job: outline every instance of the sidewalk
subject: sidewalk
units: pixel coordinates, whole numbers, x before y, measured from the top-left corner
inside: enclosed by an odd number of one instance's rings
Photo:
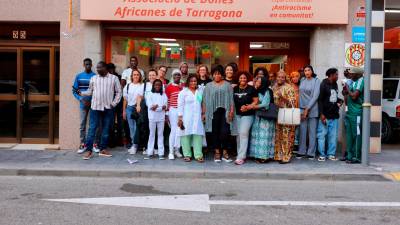
[[[282,165],[275,162],[261,165],[250,161],[242,166],[237,166],[232,163],[214,163],[210,154],[206,159],[206,163],[201,164],[196,162],[187,163],[180,159],[161,161],[157,159],[143,160],[143,155],[139,154],[131,157],[124,148],[116,148],[111,151],[114,157],[108,158],[96,156],[89,161],[82,160],[82,156],[70,150],[48,150],[44,151],[38,150],[0,150],[0,175],[21,175],[44,176],[67,176],[102,177],[122,177],[183,178],[240,179],[263,179],[306,180],[374,180],[379,181],[396,180],[396,172],[400,171],[400,150],[387,150],[380,154],[370,154],[370,166],[352,165],[339,161],[335,162],[329,161],[323,162],[311,161],[304,159],[299,160],[293,159],[292,163]],[[134,164],[128,164],[127,158],[140,160]]]

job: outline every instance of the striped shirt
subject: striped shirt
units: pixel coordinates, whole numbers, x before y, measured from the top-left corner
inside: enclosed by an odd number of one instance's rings
[[[178,96],[180,92],[183,88],[183,85],[179,85],[174,83],[172,83],[168,85],[165,91],[166,94],[168,98],[168,109],[173,108],[178,108]]]
[[[121,86],[118,77],[109,73],[105,76],[96,75],[92,77],[90,81],[89,88],[85,91],[80,94],[83,96],[92,96],[91,105],[91,109],[94,110],[104,111],[106,109],[112,109],[120,102],[122,94]]]

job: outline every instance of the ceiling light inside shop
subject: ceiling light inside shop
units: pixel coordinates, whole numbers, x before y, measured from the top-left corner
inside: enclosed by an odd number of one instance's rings
[[[159,45],[163,46],[167,46],[176,47],[180,46],[179,43],[159,43]]]
[[[176,41],[176,39],[161,38],[153,38],[153,40],[158,41]]]
[[[264,46],[261,44],[250,44],[250,48],[252,49],[257,48],[261,48]]]
[[[166,48],[167,51],[171,51],[171,48]],[[182,51],[184,49],[180,48],[178,48]]]
[[[387,9],[386,8],[385,13],[400,13],[400,9]]]

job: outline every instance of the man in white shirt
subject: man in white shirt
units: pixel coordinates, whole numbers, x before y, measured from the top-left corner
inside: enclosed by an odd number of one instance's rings
[[[114,114],[114,108],[117,106],[121,99],[122,93],[121,87],[118,77],[107,72],[107,64],[101,60],[96,67],[98,75],[93,76],[90,80],[89,87],[87,90],[82,92],[78,91],[78,94],[82,96],[92,96],[91,104],[89,128],[86,144],[88,153],[84,157],[83,159],[88,160],[93,156],[92,149],[94,139],[97,127],[101,124],[103,125],[101,135],[99,156],[111,157],[112,156],[106,149],[108,144],[109,132],[112,122]]]
[[[126,86],[124,85],[131,83],[132,68],[133,69],[137,69],[141,73],[142,79],[143,80],[145,80],[145,75],[143,70],[138,68],[138,59],[136,56],[132,56],[130,59],[130,66],[129,68],[124,70],[122,74],[121,80],[122,88]]]

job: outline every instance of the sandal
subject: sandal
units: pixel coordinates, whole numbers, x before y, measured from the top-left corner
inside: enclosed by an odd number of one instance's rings
[[[191,162],[191,158],[189,157],[184,157],[183,161],[184,160],[186,162]]]
[[[258,164],[264,164],[269,160],[265,159],[255,159],[255,162]]]
[[[200,163],[204,163],[204,158],[202,157],[195,160]]]
[[[245,160],[241,159],[237,159],[237,161],[236,159],[234,163],[237,165],[243,165],[245,162]]]

